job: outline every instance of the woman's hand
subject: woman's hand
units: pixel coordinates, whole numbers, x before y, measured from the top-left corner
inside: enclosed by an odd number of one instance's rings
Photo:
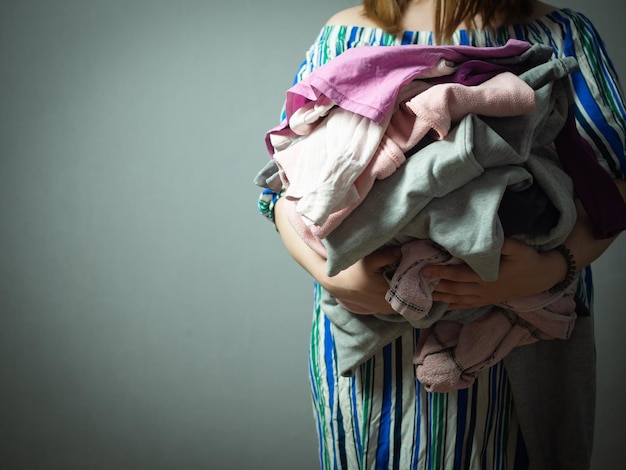
[[[493,304],[543,292],[562,281],[567,273],[567,262],[563,255],[554,250],[540,253],[523,242],[513,239],[505,239],[502,249],[498,280],[491,282],[485,282],[466,265],[450,266],[431,266],[424,269],[423,274],[441,280],[433,293],[433,300],[448,302],[451,309],[471,308]],[[573,229],[564,243],[573,255],[577,269],[581,270],[598,258],[610,245],[616,237],[601,239],[595,237],[591,219],[579,201],[576,201],[578,217]],[[622,196],[626,202],[626,181],[616,179],[616,184]]]
[[[561,254],[555,251],[549,251],[540,253],[530,246],[520,241],[508,238],[504,241],[501,253],[498,280],[491,282],[483,281],[467,264],[441,266],[435,265],[424,268],[423,272],[424,276],[440,279],[432,295],[434,301],[448,302],[450,310],[481,307],[540,293],[547,290],[565,278],[567,271],[567,262]]]
[[[319,276],[318,281],[328,292],[345,305],[351,305],[355,313],[365,312],[386,313],[395,313],[385,298],[389,285],[383,275],[385,267],[399,261],[401,256],[401,247],[387,247],[378,250],[362,259],[345,270],[333,277]]]

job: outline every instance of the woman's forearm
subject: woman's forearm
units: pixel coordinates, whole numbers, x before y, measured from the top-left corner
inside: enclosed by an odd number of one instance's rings
[[[326,273],[326,260],[307,245],[291,225],[285,213],[282,198],[276,204],[274,209],[275,223],[284,245],[292,257],[332,295],[339,300],[360,307],[359,311],[363,311],[383,313],[395,313],[390,305],[384,298],[389,286],[383,275],[383,271],[385,267],[399,260],[400,256],[400,251],[399,247],[384,248],[369,255],[335,276],[329,277]]]
[[[510,239],[505,241],[501,258],[499,279],[494,282],[485,282],[466,265],[446,266],[429,266],[423,271],[426,276],[441,279],[433,293],[433,299],[449,303],[452,308],[469,308],[498,303],[506,300],[543,292],[565,279],[568,273],[568,266],[565,257],[555,250],[541,253],[519,241]],[[275,205],[275,222],[285,247],[294,259],[326,289],[338,299],[361,305],[373,311],[392,313],[384,298],[388,285],[382,274],[384,267],[400,259],[399,248],[384,249],[366,257],[336,276],[330,277],[326,274],[326,260],[307,245],[292,227],[286,216],[281,198]],[[592,221],[582,206],[577,203],[578,219],[565,244],[574,257],[576,271],[582,270],[603,254],[616,237],[599,240],[594,234]],[[615,183],[626,201],[626,182],[618,179]]]
[[[310,274],[318,281],[323,281],[325,276],[325,262],[324,258],[310,248],[297,233],[288,220],[283,207],[285,199],[281,198],[276,203],[274,209],[274,216],[275,224],[284,245],[291,256]]]

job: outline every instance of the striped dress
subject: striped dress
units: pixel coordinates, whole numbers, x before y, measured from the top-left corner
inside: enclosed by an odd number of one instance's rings
[[[505,368],[501,363],[481,372],[471,388],[451,393],[428,393],[416,379],[413,361],[413,352],[420,330],[414,330],[393,341],[357,369],[351,378],[338,375],[332,325],[322,310],[319,302],[321,287],[316,285],[310,348],[310,379],[319,440],[319,458],[322,469],[528,469],[527,445],[522,435],[516,400]],[[458,31],[450,43],[485,47],[503,45],[511,38],[550,45],[557,57],[576,56],[581,70],[572,74],[577,124],[582,135],[590,142],[604,168],[615,176],[623,179],[626,166],[625,145],[626,117],[622,92],[614,69],[595,28],[585,16],[567,9],[562,9],[524,25],[500,28],[495,31]],[[375,27],[325,26],[308,52],[296,76],[296,82],[349,48],[370,45],[432,44],[432,34],[428,32],[408,32],[394,37]],[[592,298],[591,272],[587,268],[581,277],[578,295],[591,310]],[[259,198],[259,210],[272,220],[274,203],[279,196],[266,190]],[[583,439],[590,446],[592,436],[590,431]],[[586,468],[586,462],[578,462],[572,468]],[[594,381],[593,371],[589,371],[589,380]]]

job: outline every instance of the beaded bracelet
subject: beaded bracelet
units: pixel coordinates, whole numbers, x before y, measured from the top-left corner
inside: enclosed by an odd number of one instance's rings
[[[562,291],[566,289],[572,282],[576,274],[576,265],[574,257],[569,249],[562,244],[555,248],[555,250],[562,254],[567,262],[568,268],[565,278],[560,282],[555,285],[548,290],[549,293],[557,293]]]

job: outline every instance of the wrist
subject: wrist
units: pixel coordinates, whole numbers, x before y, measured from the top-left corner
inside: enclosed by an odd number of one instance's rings
[[[556,264],[558,266],[554,272],[556,277],[551,280],[551,287],[549,287],[548,292],[555,293],[563,291],[574,281],[577,271],[576,261],[570,250],[563,244],[562,244],[548,252]]]

